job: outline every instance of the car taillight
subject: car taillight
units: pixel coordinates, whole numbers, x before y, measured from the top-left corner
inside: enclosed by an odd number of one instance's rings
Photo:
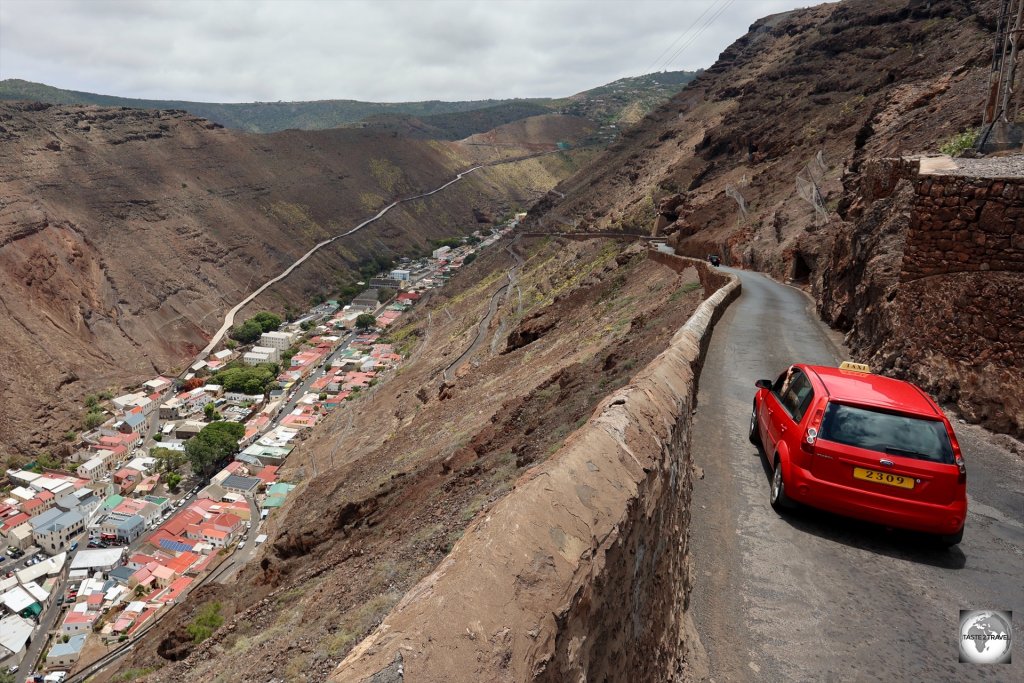
[[[951,439],[951,443],[953,451],[955,464],[957,465],[959,471],[958,484],[966,484],[966,465],[957,441],[954,435],[950,435]]]
[[[824,407],[815,410],[804,433],[801,443],[801,449],[807,453],[814,453],[813,447],[818,435],[824,412]]]

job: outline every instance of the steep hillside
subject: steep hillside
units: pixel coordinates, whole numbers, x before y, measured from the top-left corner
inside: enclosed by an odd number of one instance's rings
[[[659,73],[624,79],[561,99],[540,98],[451,102],[434,101],[389,103],[375,103],[350,100],[327,100],[306,102],[211,103],[168,100],[145,100],[67,90],[19,79],[0,80],[0,100],[38,101],[53,104],[89,104],[102,106],[153,109],[180,109],[228,127],[259,133],[266,133],[290,129],[319,130],[357,123],[415,134],[419,138],[458,139],[527,117],[552,112],[585,117],[596,123],[633,122],[670,97],[696,75],[691,71]]]
[[[994,352],[937,364],[943,371],[915,371],[928,354],[949,355],[952,349],[929,349],[934,320],[905,321],[901,329],[914,336],[896,352],[882,349],[884,340],[871,332],[894,327],[877,321],[857,332],[861,314],[883,294],[895,297],[900,263],[881,265],[893,242],[869,238],[879,222],[865,215],[865,162],[910,153],[937,153],[944,142],[981,124],[998,2],[887,0],[879,3],[856,0],[774,15],[758,21],[686,89],[631,130],[601,158],[558,188],[565,199],[551,195],[530,211],[537,225],[577,225],[579,230],[663,233],[681,253],[701,257],[711,252],[724,254],[725,263],[763,270],[808,286],[819,300],[821,313],[829,322],[853,334],[859,354],[880,369],[916,379],[937,394],[995,426],[1024,425],[1024,413],[1008,420],[995,415],[993,404],[1004,381],[994,382],[985,367],[992,357],[1002,358],[998,376],[1021,379],[1023,350],[1003,354],[998,334],[988,341]],[[977,378],[965,385],[989,385],[985,397],[960,384],[960,374]],[[857,284],[866,272],[877,276],[869,289]],[[997,230],[1014,230],[1012,212]]]
[[[504,104],[467,111],[417,117],[405,114],[381,114],[368,117],[353,125],[397,132],[410,137],[426,139],[443,139],[454,140],[463,138],[529,117],[552,113],[549,107],[530,101],[522,101],[508,104]]]
[[[218,326],[224,311],[320,240],[356,224],[396,198],[435,188],[469,165],[491,159],[484,147],[413,141],[367,130],[291,131],[261,136],[232,131],[182,112],[7,104],[0,107],[0,295],[6,361],[0,369],[0,443],[27,454],[55,441],[82,418],[81,396],[180,368]],[[575,168],[567,155],[529,162],[487,169],[417,204],[404,205],[373,226],[323,251],[261,298],[260,304],[280,311],[287,305],[303,307],[313,295],[328,295],[358,279],[358,266],[372,256],[426,251],[432,239],[476,228],[475,209],[484,214],[504,212],[532,201]],[[525,139],[526,146],[501,153],[525,155],[535,148]]]
[[[323,681],[350,650],[414,584],[441,562],[469,522],[507,494],[528,469],[546,460],[589,417],[600,399],[623,385],[661,351],[701,300],[703,291],[695,269],[679,273],[646,257],[642,249],[601,240],[574,242],[520,239],[497,244],[419,307],[410,321],[387,336],[411,356],[399,372],[335,413],[289,456],[284,477],[305,480],[267,530],[271,538],[233,584],[207,586],[173,611],[121,664],[121,671],[157,669],[148,680],[213,680],[228,671],[232,681]],[[209,641],[196,647],[184,630],[200,605],[212,601],[220,603],[227,626]],[[501,297],[494,320],[480,328],[493,294],[512,273],[516,293]],[[446,378],[445,371],[472,343],[481,328],[484,335],[476,353]]]

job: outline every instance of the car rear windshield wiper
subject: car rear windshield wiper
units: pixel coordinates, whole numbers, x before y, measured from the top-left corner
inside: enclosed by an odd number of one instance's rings
[[[921,459],[934,460],[934,456],[927,454],[896,447],[887,447],[883,450],[886,454],[899,455]]]

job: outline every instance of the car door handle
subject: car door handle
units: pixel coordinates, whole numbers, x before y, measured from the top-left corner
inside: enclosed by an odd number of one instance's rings
[[[786,430],[786,426],[782,425],[784,426],[780,426],[780,433],[784,433]]]

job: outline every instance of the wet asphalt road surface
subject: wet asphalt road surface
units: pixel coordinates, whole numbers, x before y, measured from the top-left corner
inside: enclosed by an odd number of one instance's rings
[[[716,326],[701,377],[692,440],[695,462],[705,474],[694,482],[691,553],[695,575],[690,610],[707,657],[709,681],[1024,681],[1024,459],[1001,446],[1003,439],[951,417],[968,465],[969,512],[964,541],[952,549],[938,548],[922,537],[803,508],[782,518],[769,507],[769,465],[746,437],[756,379],[774,378],[792,362],[834,364],[846,357],[802,293],[757,274],[733,271],[742,277],[743,291]],[[958,625],[960,609],[1014,610],[1013,664],[982,666],[958,663]]]

